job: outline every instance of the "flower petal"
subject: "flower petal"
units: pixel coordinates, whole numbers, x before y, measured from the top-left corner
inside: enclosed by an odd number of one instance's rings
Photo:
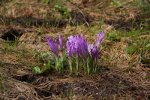
[[[88,47],[88,51],[91,57],[95,59],[96,57],[96,61],[99,57],[99,53],[100,55],[98,47],[93,45],[94,44],[89,44]]]
[[[61,34],[59,34],[59,41],[61,52],[63,49],[63,39]]]
[[[100,45],[102,40],[104,37],[104,32],[100,32],[98,35],[96,46],[99,48],[99,44]]]
[[[47,37],[47,40],[50,47],[52,51],[55,55],[57,58],[58,56],[58,43],[54,41],[49,37]]]
[[[74,55],[84,57],[88,54],[88,50],[87,43],[84,37],[79,35],[75,36],[72,36],[68,37],[67,46],[67,51],[69,55],[71,51],[71,55],[76,54]]]

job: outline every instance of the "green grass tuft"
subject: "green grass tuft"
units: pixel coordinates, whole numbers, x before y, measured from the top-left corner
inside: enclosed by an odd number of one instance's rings
[[[114,30],[115,31],[110,32],[112,33],[107,34],[107,38],[108,40],[117,42],[120,41],[123,34],[121,34],[122,32]]]

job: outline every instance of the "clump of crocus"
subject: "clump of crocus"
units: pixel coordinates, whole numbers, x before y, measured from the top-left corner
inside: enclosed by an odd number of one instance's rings
[[[104,32],[100,32],[102,33],[99,33],[98,38],[96,44],[97,45],[92,44],[88,44],[84,36],[77,35],[75,36],[70,36],[68,39],[67,44],[66,42],[68,56],[69,58],[69,65],[70,71],[72,74],[74,66],[76,66],[75,69],[77,75],[79,71],[79,66],[85,66],[83,67],[86,73],[89,74],[90,74],[96,71],[97,63],[98,60],[100,56],[100,52],[99,47],[103,38],[104,38]]]
[[[97,63],[99,56],[100,53],[98,47],[93,45],[94,44],[89,44],[88,47],[89,56],[87,58],[86,63],[86,67],[85,67],[87,74],[90,74],[96,72]]]
[[[97,64],[98,60],[100,57],[100,45],[102,41],[102,40],[104,37],[104,32],[100,32],[98,35],[96,45],[92,44],[88,44],[88,48],[89,56],[87,57],[87,61],[86,70],[87,74],[90,74],[96,72]]]
[[[75,69],[75,73],[78,74],[79,70],[79,66],[80,66],[79,64],[82,59],[85,59],[88,53],[88,46],[84,36],[76,35],[78,36],[72,36],[68,37],[68,40],[66,44],[67,48],[68,57],[69,59],[70,73],[74,72],[73,71],[73,67],[76,66],[74,69]]]
[[[77,76],[82,69],[88,74],[88,75],[92,73],[96,72],[96,71],[98,60],[100,57],[100,45],[104,36],[104,32],[100,32],[98,35],[97,40],[95,44],[90,44],[88,43],[83,35],[78,35],[72,36],[72,35],[68,37],[68,39],[66,43],[66,48],[68,56],[68,58],[65,54],[65,51],[63,47],[63,39],[61,34],[59,34],[59,39],[58,41],[51,39],[53,38],[47,37],[48,46],[49,45],[55,57],[54,58],[54,64],[49,60],[47,65],[46,63],[46,69],[45,67],[42,71],[39,67],[35,67],[34,70],[38,73],[42,73],[48,69],[52,68],[49,66],[53,65],[54,66],[53,68],[57,70],[55,71],[62,72],[64,71],[64,67],[66,63],[69,63],[69,68],[70,74],[75,73]]]
[[[53,67],[57,70],[55,71],[63,72],[65,63],[66,61],[65,62],[66,58],[65,60],[65,55],[63,51],[63,39],[61,34],[59,34],[59,44],[58,42],[54,40],[49,37],[47,37],[47,40],[50,47],[55,56],[55,67]],[[60,53],[59,50],[59,46],[60,48]]]

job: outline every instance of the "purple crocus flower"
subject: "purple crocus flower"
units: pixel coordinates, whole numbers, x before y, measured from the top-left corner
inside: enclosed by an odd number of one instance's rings
[[[59,40],[60,46],[60,50],[63,51],[63,39],[61,34],[59,34]]]
[[[73,47],[74,43],[73,41],[75,40],[73,36],[69,36],[71,37],[68,37],[68,40],[66,44],[67,48],[68,57],[71,58],[73,54],[74,52],[75,54],[75,48]]]
[[[50,47],[52,51],[55,55],[56,59],[58,56],[58,43],[50,38],[51,37],[47,37],[47,40]]]
[[[87,43],[84,36],[76,35],[78,36],[72,36],[68,37],[67,46],[67,50],[69,58],[71,58],[74,53],[78,58],[78,56],[85,57],[86,56],[88,52],[88,48]]]
[[[99,48],[99,44],[100,45],[102,40],[104,37],[104,32],[100,32],[98,35],[96,46]]]
[[[94,59],[96,58],[96,60],[98,60],[100,53],[98,47],[93,45],[94,44],[89,44],[88,47],[88,51],[91,57]]]
[[[83,57],[87,57],[86,56],[88,52],[88,47],[87,42],[84,36],[80,37],[79,38],[79,43],[80,41],[79,46],[80,51],[81,49],[80,53]]]

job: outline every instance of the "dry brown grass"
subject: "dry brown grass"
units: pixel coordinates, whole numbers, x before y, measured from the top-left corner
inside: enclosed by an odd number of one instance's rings
[[[109,99],[145,99],[149,98],[150,94],[150,89],[149,85],[150,81],[149,75],[150,76],[149,70],[148,63],[142,61],[141,55],[142,53],[144,57],[144,61],[149,60],[150,52],[148,48],[139,43],[146,43],[147,47],[150,39],[149,31],[145,32],[131,31],[133,28],[138,29],[140,28],[135,26],[140,24],[141,20],[145,20],[143,16],[141,18],[141,10],[139,8],[131,6],[132,0],[129,2],[123,2],[122,6],[119,6],[110,4],[111,0],[106,0],[109,2],[103,2],[104,0],[99,1],[97,0],[83,0],[78,2],[78,0],[73,0],[73,3],[67,2],[68,3],[63,2],[64,6],[68,7],[71,11],[75,12],[71,17],[75,19],[76,23],[72,24],[70,22],[62,23],[58,28],[53,22],[56,22],[55,18],[64,21],[64,17],[55,11],[52,4],[47,5],[41,3],[36,0],[16,0],[15,4],[14,2],[8,2],[1,6],[0,7],[0,14],[1,12],[0,21],[1,22],[0,29],[0,37],[4,34],[8,32],[12,29],[22,33],[18,38],[17,42],[11,45],[10,46],[11,41],[6,41],[0,38],[0,72],[3,76],[3,83],[6,89],[1,93],[0,91],[0,99],[19,99],[23,98],[32,99],[62,99],[95,99],[99,100],[104,98]],[[43,63],[39,61],[37,57],[38,53],[45,52],[50,52],[49,47],[46,40],[46,34],[58,40],[58,34],[62,33],[65,42],[68,36],[78,34],[84,34],[87,39],[89,43],[95,43],[97,35],[100,31],[105,31],[105,37],[102,43],[102,55],[99,61],[99,68],[98,73],[92,76],[86,76],[81,73],[81,75],[77,77],[75,76],[70,76],[66,73],[62,74],[58,74],[56,71],[51,71],[43,75],[36,75],[32,72],[32,68],[38,65],[38,66],[42,67]],[[25,18],[35,18],[35,22],[42,18],[43,22],[48,19],[52,20],[52,24],[48,26],[36,25],[24,25],[23,21],[27,21]],[[91,21],[78,21],[78,19],[82,19],[83,15],[87,17],[83,19],[88,19]],[[136,43],[136,49],[133,53],[132,49]],[[127,49],[130,45],[131,53],[130,55]],[[21,20],[17,21],[20,17],[25,17]],[[142,26],[139,27],[144,29],[148,29]],[[13,17],[15,21],[13,23],[12,19]],[[59,22],[55,24],[59,24]]]

